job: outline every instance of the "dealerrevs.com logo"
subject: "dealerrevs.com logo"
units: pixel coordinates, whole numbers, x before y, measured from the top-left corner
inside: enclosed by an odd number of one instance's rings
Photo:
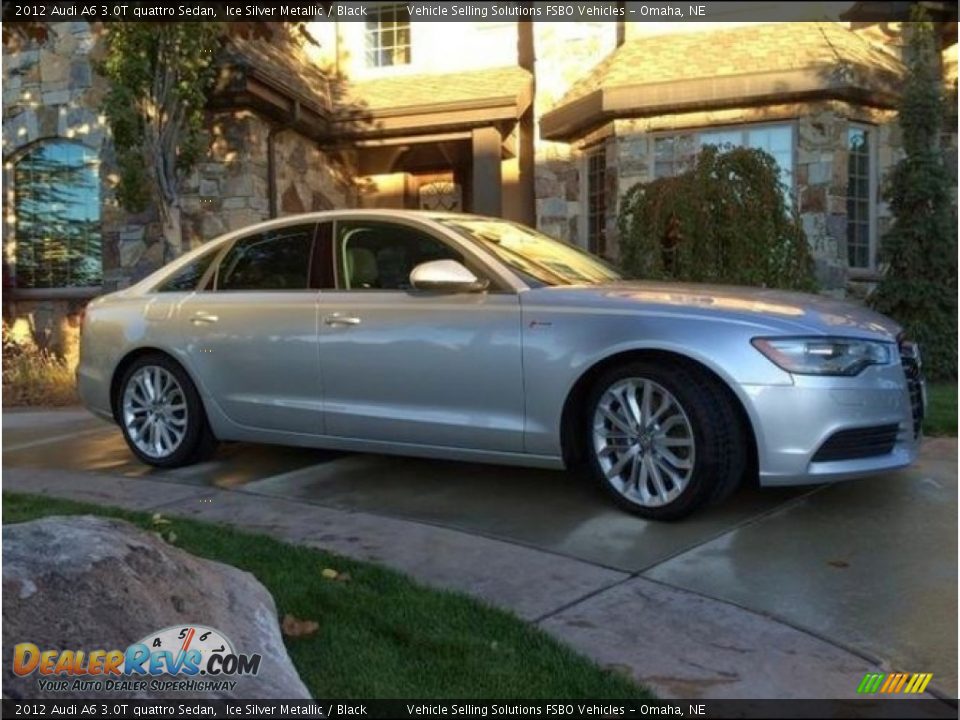
[[[45,691],[113,691],[118,692],[155,691],[216,691],[233,690],[236,685],[235,677],[258,675],[261,659],[261,654],[239,654],[225,635],[216,629],[199,625],[166,627],[123,649],[82,649],[42,650],[34,643],[19,643],[14,647],[13,670],[19,676],[38,675],[38,689]]]

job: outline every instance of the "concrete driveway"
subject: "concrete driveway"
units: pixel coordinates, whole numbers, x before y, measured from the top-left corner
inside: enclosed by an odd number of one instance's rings
[[[140,465],[127,450],[118,430],[77,411],[4,413],[4,471],[53,471],[81,485],[92,474],[232,491],[445,528],[536,549],[738,606],[775,619],[894,671],[934,673],[933,685],[946,696],[957,697],[957,440],[929,439],[917,467],[894,475],[817,488],[762,490],[746,488],[726,503],[678,524],[650,523],[615,510],[600,493],[585,482],[564,473],[478,465],[235,444],[223,446],[213,462],[163,473]]]

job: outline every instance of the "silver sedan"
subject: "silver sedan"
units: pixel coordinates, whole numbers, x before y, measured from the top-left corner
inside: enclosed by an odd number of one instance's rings
[[[509,221],[469,215],[394,211],[339,211],[282,218],[214,239],[127,289],[101,297],[87,307],[83,327],[77,385],[91,411],[119,425],[133,454],[150,465],[175,468],[209,456],[219,439],[556,468],[585,468],[619,506],[646,517],[672,520],[728,495],[747,477],[769,486],[835,481],[900,468],[915,460],[924,405],[919,353],[891,320],[866,309],[823,297],[760,289],[624,281],[612,267],[576,248]]]

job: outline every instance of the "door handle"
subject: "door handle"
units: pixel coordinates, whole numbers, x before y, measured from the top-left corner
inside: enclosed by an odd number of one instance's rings
[[[352,316],[347,316],[340,313],[333,313],[335,314],[328,315],[324,317],[324,323],[331,326],[338,325],[359,325],[361,322],[361,318]]]
[[[217,315],[212,314],[200,311],[194,314],[190,321],[193,325],[210,324],[217,323],[219,319]]]

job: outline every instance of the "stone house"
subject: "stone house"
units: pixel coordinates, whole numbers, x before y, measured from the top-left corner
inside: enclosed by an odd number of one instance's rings
[[[681,171],[701,144],[745,145],[769,151],[779,163],[789,202],[799,210],[825,291],[855,294],[877,277],[877,244],[890,216],[879,195],[883,179],[900,155],[894,109],[900,76],[899,33],[877,23],[853,30],[850,22],[778,23],[453,22],[413,22],[402,4],[376,7],[365,22],[308,22],[283,42],[233,38],[222,52],[220,78],[209,106],[210,151],[183,187],[181,246],[166,247],[155,211],[132,215],[120,209],[113,194],[116,173],[100,107],[105,85],[95,70],[103,29],[83,23],[51,23],[46,41],[6,44],[3,52],[4,314],[55,347],[64,327],[91,296],[128,285],[183,251],[223,232],[274,216],[335,207],[447,208],[509,217],[611,257],[617,256],[616,219],[619,198],[632,184]],[[956,88],[956,24],[944,55],[944,81]],[[70,239],[54,254],[47,248],[52,232]],[[955,117],[949,145],[956,149]]]
[[[83,23],[50,23],[45,40],[3,48],[3,139],[4,185],[3,265],[5,321],[15,321],[15,335],[31,335],[36,342],[59,350],[75,331],[80,310],[90,298],[128,285],[205,240],[278,214],[339,207],[357,203],[352,170],[338,152],[325,150],[317,142],[331,135],[331,84],[328,76],[302,47],[234,38],[224,50],[219,79],[208,111],[209,152],[181,188],[183,238],[178,248],[165,246],[157,209],[135,214],[124,211],[115,200],[116,164],[101,108],[106,82],[94,69],[102,51],[102,28]]]

